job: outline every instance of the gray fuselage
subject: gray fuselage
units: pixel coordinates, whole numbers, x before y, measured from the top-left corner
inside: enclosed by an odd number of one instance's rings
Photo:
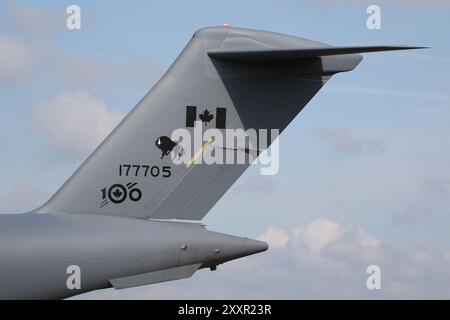
[[[111,287],[110,280],[188,265],[201,264],[200,268],[205,267],[213,267],[223,262],[267,249],[267,243],[208,231],[201,224],[180,222],[156,221],[92,215],[54,214],[27,213],[23,214],[0,215],[0,299],[59,299],[98,289]],[[81,275],[81,289],[70,289],[67,282],[71,275],[71,265],[79,268]]]

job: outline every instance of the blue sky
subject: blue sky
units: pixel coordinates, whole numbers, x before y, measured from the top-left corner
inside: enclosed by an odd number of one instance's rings
[[[137,103],[170,65],[197,28],[228,23],[233,26],[275,31],[338,45],[416,45],[433,47],[422,51],[367,54],[356,70],[335,76],[292,123],[280,139],[281,165],[279,174],[271,177],[261,177],[257,168],[251,168],[208,214],[205,221],[210,229],[249,237],[272,236],[266,231],[271,227],[290,235],[292,243],[301,232],[289,234],[295,228],[312,229],[317,221],[328,221],[319,232],[332,244],[342,237],[349,246],[362,239],[352,226],[377,239],[381,247],[394,247],[403,254],[424,252],[443,264],[450,250],[448,231],[450,224],[450,95],[449,90],[450,50],[445,32],[450,29],[450,6],[444,1],[378,1],[382,11],[382,29],[371,31],[366,26],[368,1],[348,1],[343,4],[328,0],[314,1],[276,0],[268,1],[149,1],[115,2],[97,1],[75,1],[82,9],[82,29],[76,32],[65,29],[65,8],[74,1],[0,1],[0,62],[0,107],[3,115],[0,136],[2,151],[0,193],[0,209],[6,213],[33,209],[47,200],[88,155],[92,147],[74,126],[57,126],[39,119],[40,111],[51,112],[54,123],[68,124],[65,112],[55,112],[59,101],[72,101],[71,110],[80,110],[75,118],[81,121],[96,107],[99,132],[106,130]],[[392,274],[387,277],[409,289],[384,291],[386,297],[450,296],[437,279],[450,275],[421,265],[411,260],[420,275],[407,280]],[[138,293],[145,297],[178,297],[192,286],[204,287],[215,278],[208,275],[181,282],[143,289]],[[284,286],[281,279],[271,279],[286,290],[274,290],[274,297],[315,297],[314,285]],[[311,273],[304,276],[320,281],[325,275],[301,264],[290,263],[290,267],[284,270],[286,283],[300,270]],[[328,239],[327,228],[336,224],[342,229],[335,238]],[[234,276],[239,265],[232,265],[218,281]],[[330,284],[327,297],[340,297],[340,289]],[[393,257],[385,263],[395,269],[405,262]],[[379,297],[375,294],[356,290],[348,296]],[[242,297],[253,297],[260,288],[255,285],[258,290],[241,292]],[[276,247],[273,255],[283,255],[283,248]],[[425,290],[426,278],[432,287]],[[116,297],[136,297],[128,293]],[[76,101],[85,105],[77,109]],[[100,134],[91,141],[102,140]],[[303,247],[307,238],[300,238]],[[379,248],[386,258],[388,253]],[[274,261],[263,261],[271,266]],[[102,297],[111,297],[107,291]]]

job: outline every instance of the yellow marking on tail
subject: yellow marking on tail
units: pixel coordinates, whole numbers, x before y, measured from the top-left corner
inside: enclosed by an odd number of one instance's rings
[[[197,158],[203,153],[206,148],[214,142],[214,139],[211,138],[197,151],[190,161],[186,164],[186,168],[188,168],[189,169],[194,163]]]

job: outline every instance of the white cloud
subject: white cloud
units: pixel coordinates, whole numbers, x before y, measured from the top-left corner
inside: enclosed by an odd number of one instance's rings
[[[306,247],[313,252],[319,253],[322,248],[332,242],[336,240],[340,235],[342,231],[339,225],[335,222],[331,220],[327,219],[317,219],[308,225],[304,226],[300,226],[292,231],[292,239],[294,239]]]
[[[315,0],[308,2],[313,2],[314,4],[331,5],[341,6],[348,5],[367,6],[373,4],[391,6],[400,6],[405,9],[428,9],[438,7],[447,7],[450,3],[446,0],[430,0],[426,1],[422,0],[398,0],[394,1],[390,0],[347,0],[342,1],[330,0]],[[274,0],[277,2],[282,3],[301,4],[309,0]]]
[[[20,42],[1,34],[0,35],[0,82],[5,82],[16,81],[21,79],[27,75],[30,69],[31,65],[31,58],[25,46]]]
[[[262,235],[258,239],[266,242],[270,244],[270,247],[274,248],[278,248],[283,247],[286,245],[290,238],[289,233],[282,229],[270,226],[266,232]]]
[[[441,218],[447,216],[448,209],[450,202],[449,203],[450,180],[439,177],[428,177],[423,178],[418,188],[414,192],[409,204],[403,209],[392,213],[391,218],[393,225],[398,226],[406,226],[425,222],[433,218]]]
[[[428,193],[432,196],[436,198],[448,198],[450,193],[450,180],[440,177],[424,177],[422,182],[420,186],[421,191],[424,192]]]
[[[116,291],[112,289],[103,290],[83,295],[77,298],[130,299],[275,299],[353,298],[374,299],[385,298],[393,299],[408,298],[450,298],[450,252],[436,253],[426,248],[416,248],[400,249],[382,242],[357,226],[343,226],[332,220],[320,218],[308,224],[289,230],[271,227],[258,238],[269,242],[270,248],[268,252],[224,264],[215,272],[200,270],[190,279]],[[381,267],[381,290],[368,290],[366,286],[367,277],[366,268],[373,263]]]
[[[312,137],[328,144],[339,153],[346,154],[354,154],[369,153],[373,154],[386,152],[387,147],[387,141],[383,139],[377,139],[367,138],[365,139],[357,137],[353,134],[345,129],[333,128],[321,128],[312,132]]]
[[[51,143],[51,147],[60,150],[77,154],[86,155],[94,150],[98,145],[112,130],[120,121],[124,115],[118,110],[107,107],[104,102],[97,99],[85,91],[80,91],[75,93],[63,94],[49,100],[38,102],[34,108],[34,119],[39,128],[47,135]]]
[[[144,54],[139,54],[134,57],[120,61],[108,62],[103,56],[93,55],[88,52],[78,53],[66,50],[57,37],[59,33],[66,32],[65,23],[66,18],[65,7],[57,9],[45,9],[18,3],[12,3],[0,6],[0,20],[6,21],[15,32],[13,37],[0,36],[0,81],[5,80],[12,82],[21,80],[31,66],[34,68],[31,80],[46,83],[52,82],[59,86],[62,84],[75,90],[93,86],[97,88],[105,86],[112,86],[136,90],[147,89],[160,78],[165,71],[165,67],[152,60]],[[84,23],[89,15],[83,11]]]
[[[396,97],[412,99],[428,100],[441,101],[446,102],[450,101],[450,95],[444,93],[434,92],[415,90],[403,90],[389,89],[367,86],[345,86],[329,85],[323,90],[326,91],[336,93],[354,94],[358,94],[379,96]]]
[[[59,30],[58,25],[64,26],[65,10],[59,10],[60,13],[54,12],[50,12],[46,10],[15,2],[5,5],[3,9],[7,14],[8,20],[19,30],[28,33],[35,33],[45,31],[55,31]]]

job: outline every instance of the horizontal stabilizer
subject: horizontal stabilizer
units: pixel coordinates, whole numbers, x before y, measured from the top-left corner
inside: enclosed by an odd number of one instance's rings
[[[152,284],[162,282],[181,279],[190,278],[199,268],[202,264],[195,264],[179,267],[163,270],[131,276],[120,278],[110,280],[110,284],[111,283],[115,289],[122,289]]]
[[[311,48],[289,49],[238,50],[214,50],[208,51],[208,55],[212,58],[223,60],[246,61],[284,60],[291,59],[308,58],[326,56],[351,54],[386,51],[418,49],[425,49],[426,47],[394,46],[355,46],[353,47],[333,47]]]

